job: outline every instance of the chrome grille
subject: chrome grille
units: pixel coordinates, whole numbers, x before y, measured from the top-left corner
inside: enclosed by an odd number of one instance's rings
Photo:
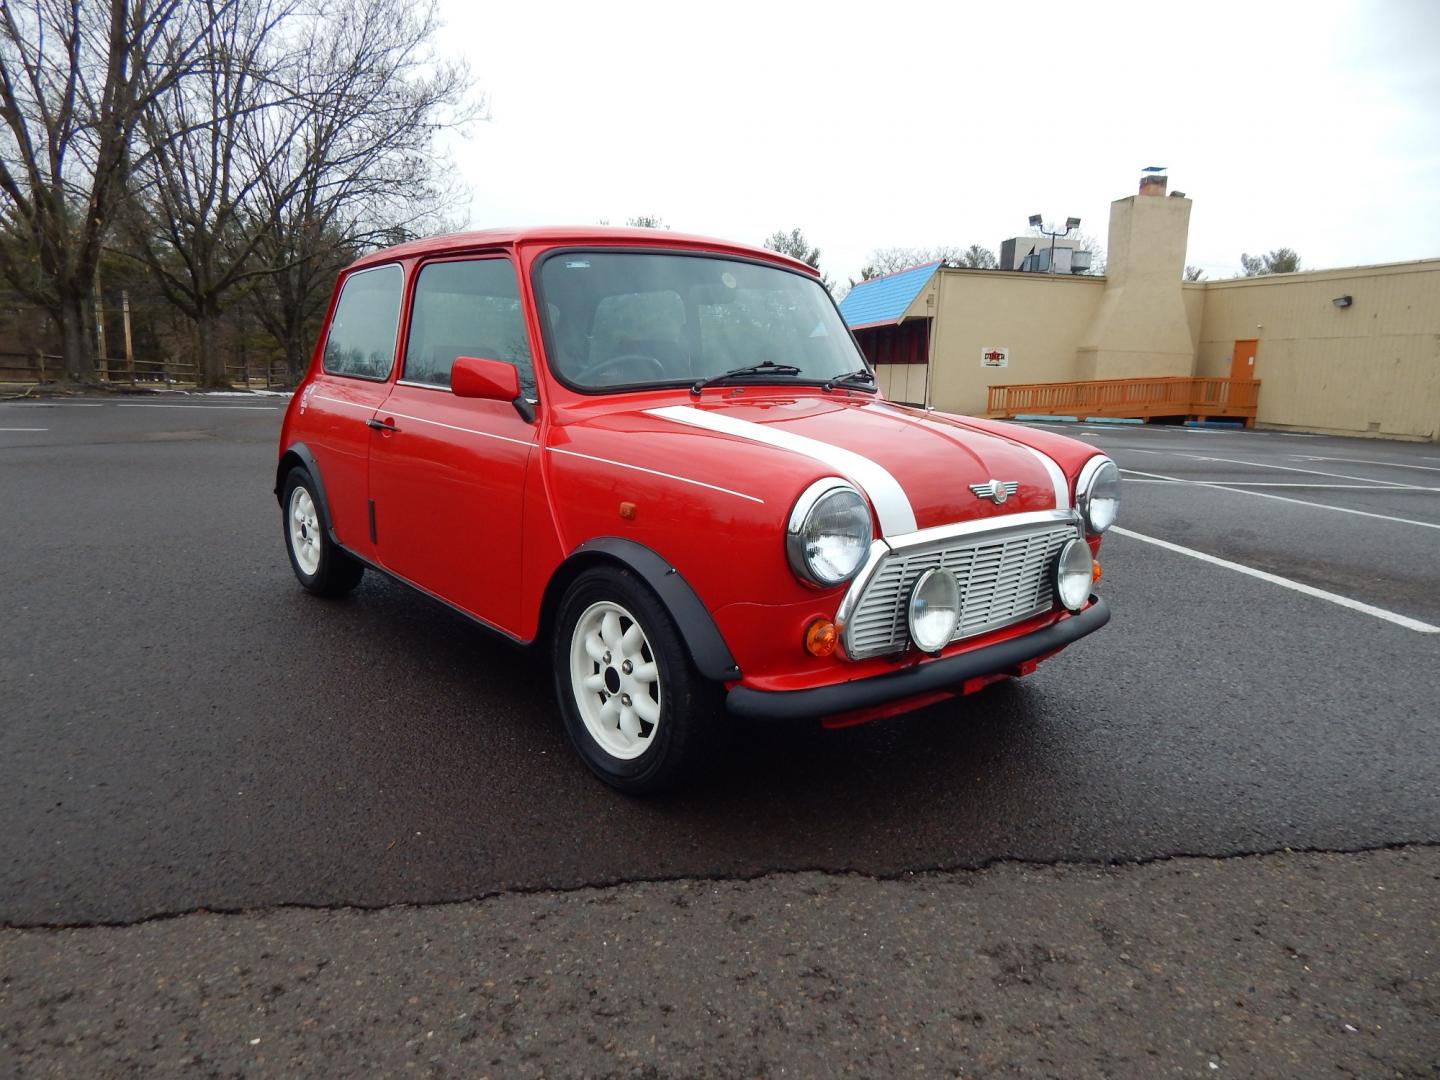
[[[1001,526],[989,533],[973,533],[913,549],[899,549],[886,556],[869,580],[844,629],[845,652],[852,660],[901,651],[909,642],[906,609],[911,589],[924,570],[941,566],[953,573],[961,588],[962,613],[952,641],[984,633],[1050,610],[1055,599],[1050,570],[1064,543],[1079,536],[1074,523],[1053,521],[1019,531]]]

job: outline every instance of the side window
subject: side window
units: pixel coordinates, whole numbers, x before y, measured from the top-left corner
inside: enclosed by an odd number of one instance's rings
[[[416,284],[403,375],[404,380],[448,388],[453,362],[461,356],[501,360],[516,367],[523,396],[534,400],[536,393],[533,365],[513,266],[504,258],[431,263],[423,266]]]
[[[382,380],[388,377],[394,360],[403,278],[400,266],[388,265],[353,274],[346,280],[330,326],[323,356],[323,369],[330,374]]]

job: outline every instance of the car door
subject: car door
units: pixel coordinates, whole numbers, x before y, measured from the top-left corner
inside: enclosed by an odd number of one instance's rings
[[[459,355],[501,360],[516,366],[524,397],[536,396],[531,353],[513,265],[505,256],[432,261],[421,266],[413,289],[401,376],[379,410],[371,444],[370,485],[378,559],[391,572],[494,626],[513,633],[519,622],[524,488],[537,446],[537,429],[509,402],[456,397],[449,390],[451,366]]]
[[[404,278],[401,266],[389,264],[355,272],[346,277],[328,328],[320,370],[303,389],[299,405],[304,442],[316,459],[333,530],[341,545],[364,558],[374,558],[368,515],[368,464],[373,431],[367,426],[390,391],[389,381],[394,363]]]

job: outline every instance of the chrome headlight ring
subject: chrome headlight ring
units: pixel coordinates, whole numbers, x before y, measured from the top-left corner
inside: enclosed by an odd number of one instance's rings
[[[786,556],[791,569],[802,582],[816,588],[829,589],[851,580],[866,563],[873,537],[874,527],[868,503],[856,487],[843,479],[831,477],[814,482],[801,494],[790,514],[785,533]]]
[[[1101,535],[1113,525],[1117,517],[1121,499],[1119,470],[1114,461],[1106,456],[1100,455],[1090,459],[1081,470],[1076,486],[1076,506],[1090,535]]]

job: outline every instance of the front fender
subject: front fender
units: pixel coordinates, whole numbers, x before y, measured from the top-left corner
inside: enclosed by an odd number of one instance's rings
[[[567,558],[566,563],[592,555],[600,555],[621,563],[638,575],[655,592],[674,620],[700,673],[713,681],[733,681],[741,678],[741,672],[714,621],[694,590],[678,571],[653,550],[637,542],[619,537],[601,537],[581,543]]]

